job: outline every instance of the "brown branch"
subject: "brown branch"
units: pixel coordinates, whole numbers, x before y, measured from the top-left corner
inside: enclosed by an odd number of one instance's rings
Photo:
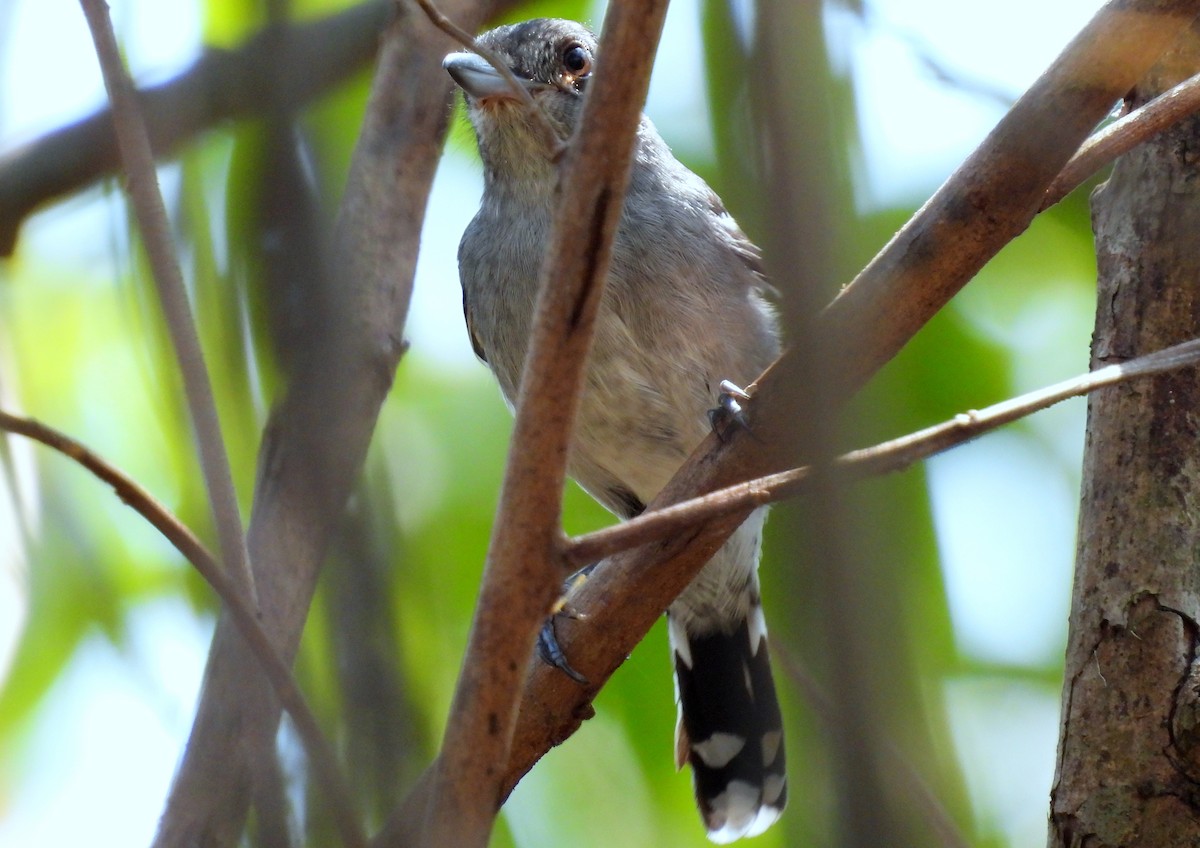
[[[110,102],[120,158],[127,177],[126,188],[144,244],[182,380],[193,427],[210,506],[216,527],[222,563],[234,582],[254,606],[258,604],[231,473],[210,382],[180,270],[174,251],[164,204],[159,189],[148,134],[135,97],[133,84],[122,62],[105,0],[81,0],[95,45]]]
[[[262,602],[264,627],[285,662],[294,656],[324,556],[364,460],[368,442],[403,348],[402,337],[426,201],[449,116],[450,80],[439,64],[453,44],[421,16],[400,5],[381,45],[362,132],[355,150],[335,232],[335,254],[328,265],[338,272],[326,281],[326,306],[315,317],[306,367],[297,369],[265,432],[248,540]],[[280,711],[252,656],[229,621],[220,622],[215,635],[195,723],[156,837],[155,846],[235,845],[243,828],[255,763],[272,752]],[[501,0],[451,0],[446,11],[473,27],[509,5]]]
[[[1200,340],[1193,340],[1123,363],[1111,365],[986,407],[962,413],[943,423],[840,456],[833,462],[831,472],[848,482],[901,471],[914,464],[1070,398],[1082,396],[1105,387],[1191,365],[1200,361]],[[811,479],[812,466],[804,466],[733,485],[638,516],[628,521],[571,539],[563,556],[576,567],[688,530],[704,520],[742,512],[800,494]]]
[[[824,313],[818,325],[840,391],[847,397],[879,368],[975,274],[983,264],[1026,227],[1035,214],[1046,188],[1115,100],[1122,96],[1200,11],[1198,0],[1140,0],[1106,5],[955,174]],[[528,678],[504,785],[510,789],[538,758],[577,729],[594,694],[736,525],[736,520],[716,519],[691,532],[614,557],[578,590],[574,602],[588,614],[559,628],[560,641],[573,665],[594,683],[583,689],[552,669],[534,666]],[[752,425],[761,440],[736,437],[725,445],[712,438],[697,451],[651,507],[657,507],[794,464],[796,448],[791,441],[792,422],[784,386],[805,384],[792,356],[787,354],[764,378],[754,400]]]
[[[583,383],[585,362],[622,205],[638,123],[667,3],[620,0],[609,5],[599,49],[595,82],[589,88],[580,123],[566,155],[560,185],[559,208],[569,212],[555,216],[541,275],[537,305],[505,476],[476,612],[437,766],[422,845],[485,846],[502,794],[500,763],[506,762],[517,713],[521,680],[540,625],[558,594],[563,574],[561,508],[569,441]],[[603,67],[620,68],[620,73],[604,74]]]
[[[1200,109],[1200,74],[1182,82],[1091,136],[1067,164],[1047,190],[1041,205],[1042,211],[1059,202],[1100,169],[1136,146],[1154,137]]]
[[[252,610],[203,544],[186,525],[133,479],[82,444],[63,433],[40,422],[0,410],[0,429],[37,441],[74,461],[113,489],[117,496],[163,535],[210,585],[223,602],[254,652],[283,706],[291,716],[316,776],[332,809],[335,822],[345,845],[359,848],[367,843],[346,784],[340,772],[334,755],[288,667],[278,656]]]
[[[162,84],[137,91],[137,95],[156,156],[169,155],[198,134],[230,120],[260,115],[273,105],[288,110],[307,104],[365,66],[377,50],[378,36],[392,5],[391,0],[369,0],[325,18],[274,29],[266,28],[234,50],[209,49],[186,71]],[[73,193],[118,170],[119,162],[110,110],[105,109],[0,155],[0,257],[13,254],[21,224],[35,209]],[[304,69],[286,74],[272,73],[279,68]]]

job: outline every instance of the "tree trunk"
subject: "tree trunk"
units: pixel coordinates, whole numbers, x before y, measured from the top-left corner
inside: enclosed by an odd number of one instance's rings
[[[1049,844],[1050,848],[1120,846],[1200,846],[1200,666],[1197,661],[1200,608],[1200,377],[1191,369],[1094,393],[1089,404],[1077,562],[1067,650],[1058,765],[1051,797]],[[1092,349],[1092,368],[1124,360],[1200,335],[1200,119],[1192,117],[1119,160],[1110,179],[1093,195],[1093,216],[1099,271],[1097,320]],[[1200,69],[1200,43],[1192,32],[1127,98],[1133,108]]]

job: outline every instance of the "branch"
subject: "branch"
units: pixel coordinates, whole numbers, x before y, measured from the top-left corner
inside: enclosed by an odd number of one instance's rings
[[[200,133],[229,120],[261,115],[273,104],[289,109],[307,104],[363,67],[377,51],[379,33],[393,4],[387,0],[369,0],[321,20],[262,30],[236,50],[209,49],[184,73],[160,85],[138,91],[137,95],[156,157],[168,155]],[[12,256],[22,221],[38,207],[71,194],[116,171],[120,165],[110,111],[105,109],[0,155],[0,257]],[[276,74],[271,71],[281,68],[303,69],[302,73]],[[264,85],[264,81],[282,81],[284,85]]]
[[[1200,75],[1196,75],[1176,85],[1159,96],[1092,135],[1072,158],[1047,190],[1041,205],[1042,211],[1059,202],[1092,175],[1121,155],[1162,132],[1200,109]]]
[[[142,236],[180,372],[195,433],[200,463],[217,532],[222,563],[239,589],[255,607],[258,602],[247,553],[238,506],[210,382],[177,259],[174,254],[168,221],[158,184],[148,134],[135,97],[133,83],[123,65],[105,0],[80,0],[92,34],[110,100],[119,153],[127,178],[127,191]]]
[[[561,173],[559,208],[568,212],[556,215],[542,269],[531,341],[524,369],[508,463],[473,625],[443,740],[422,845],[485,845],[502,795],[503,772],[496,765],[506,761],[516,720],[521,681],[538,630],[560,590],[563,575],[561,509],[569,443],[583,383],[585,363],[623,201],[636,134],[667,2],[622,2],[609,5],[598,53],[598,68]],[[604,74],[603,67],[619,68],[620,73]]]
[[[1105,387],[1195,364],[1200,360],[1200,340],[1192,340],[1123,363],[1111,365],[983,408],[962,413],[947,421],[837,458],[830,469],[839,479],[851,482],[904,470],[914,464],[1070,398],[1082,396]],[[739,483],[653,511],[648,511],[628,521],[571,539],[564,554],[574,568],[687,530],[708,519],[739,513],[799,494],[812,478],[812,466],[805,466]]]
[[[292,718],[311,765],[330,805],[344,845],[360,848],[367,842],[335,757],[288,667],[279,657],[242,594],[191,530],[133,479],[69,436],[37,421],[0,411],[0,429],[37,441],[73,460],[113,489],[119,498],[133,509],[164,536],[195,568],[222,600],[265,671],[279,699]]]
[[[967,161],[823,314],[817,325],[842,396],[849,396],[930,319],[991,257],[1029,224],[1047,187],[1098,121],[1200,12],[1198,0],[1133,0],[1106,5]],[[535,666],[528,677],[505,780],[508,790],[549,749],[576,730],[597,690],[737,524],[726,518],[711,521],[689,533],[612,557],[578,591],[572,601],[588,615],[559,627],[559,639],[573,666],[594,683],[583,689],[553,670]],[[690,459],[651,507],[655,508],[796,463],[785,387],[806,384],[790,353],[763,378],[750,413],[759,440],[735,437],[726,445],[711,437]]]
[[[427,196],[448,120],[451,82],[439,63],[452,44],[420,16],[401,5],[383,38],[361,134],[355,150],[335,232],[335,255],[329,260],[324,309],[314,317],[305,367],[297,368],[265,431],[248,540],[262,602],[264,627],[285,662],[294,657],[324,556],[364,460],[368,443],[403,348],[402,338]],[[243,830],[254,766],[272,752],[280,713],[254,658],[230,622],[222,620],[215,634],[195,723],[155,839],[156,848],[197,845],[233,846]],[[509,5],[503,0],[453,0],[447,10],[472,27]]]

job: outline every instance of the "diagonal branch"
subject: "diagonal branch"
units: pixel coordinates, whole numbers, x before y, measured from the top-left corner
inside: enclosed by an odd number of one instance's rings
[[[238,506],[210,382],[177,259],[174,254],[168,221],[158,184],[148,134],[134,95],[133,83],[123,65],[106,4],[103,0],[80,0],[92,34],[111,104],[118,148],[127,179],[127,190],[149,259],[167,327],[180,370],[218,539],[222,563],[233,581],[255,607],[257,598],[247,553]]]
[[[1200,359],[1200,340],[1192,340],[1126,362],[1112,365],[986,407],[962,413],[947,421],[870,447],[848,452],[835,460],[830,471],[850,482],[896,472],[1068,399],[1082,396],[1108,386],[1196,364]],[[578,567],[686,530],[703,521],[773,503],[799,494],[812,478],[812,466],[805,466],[736,484],[653,511],[621,523],[571,539],[564,554],[572,566]]]
[[[568,213],[556,215],[541,273],[537,305],[505,477],[473,625],[445,733],[422,845],[482,846],[486,843],[502,794],[500,763],[506,762],[516,717],[521,681],[539,627],[558,594],[563,573],[561,507],[569,443],[583,383],[584,368],[627,183],[637,127],[667,2],[636,2],[618,0],[609,6],[597,55],[599,66],[561,172],[558,203]],[[620,73],[603,73],[603,67],[619,68]]]
[[[200,133],[230,120],[261,115],[273,104],[289,109],[308,103],[365,66],[377,49],[378,37],[392,5],[390,0],[369,0],[319,20],[288,25],[277,31],[268,27],[234,50],[209,48],[190,68],[171,80],[136,92],[156,156],[168,155]],[[65,197],[118,170],[119,162],[110,110],[105,109],[0,155],[0,256],[12,255],[23,220],[40,206]],[[276,74],[278,68],[303,68],[303,73]],[[283,85],[264,85],[264,81],[283,81]]]
[[[0,410],[0,429],[37,441],[74,461],[112,488],[119,498],[162,534],[195,568],[221,599],[254,652],[283,706],[291,716],[306,753],[329,804],[344,844],[353,848],[364,848],[366,841],[346,783],[339,770],[336,758],[287,665],[281,660],[245,599],[193,532],[137,482],[76,440],[57,430],[32,419],[17,416]]]

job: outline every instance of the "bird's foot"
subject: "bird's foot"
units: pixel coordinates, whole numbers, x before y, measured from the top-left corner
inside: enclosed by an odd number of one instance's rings
[[[537,652],[542,661],[558,669],[580,685],[588,685],[588,679],[573,668],[567,660],[556,635],[556,623],[559,618],[580,619],[584,614],[575,609],[570,603],[569,596],[572,591],[584,582],[597,565],[593,563],[573,574],[564,582],[562,595],[555,605],[540,631],[537,640]]]

